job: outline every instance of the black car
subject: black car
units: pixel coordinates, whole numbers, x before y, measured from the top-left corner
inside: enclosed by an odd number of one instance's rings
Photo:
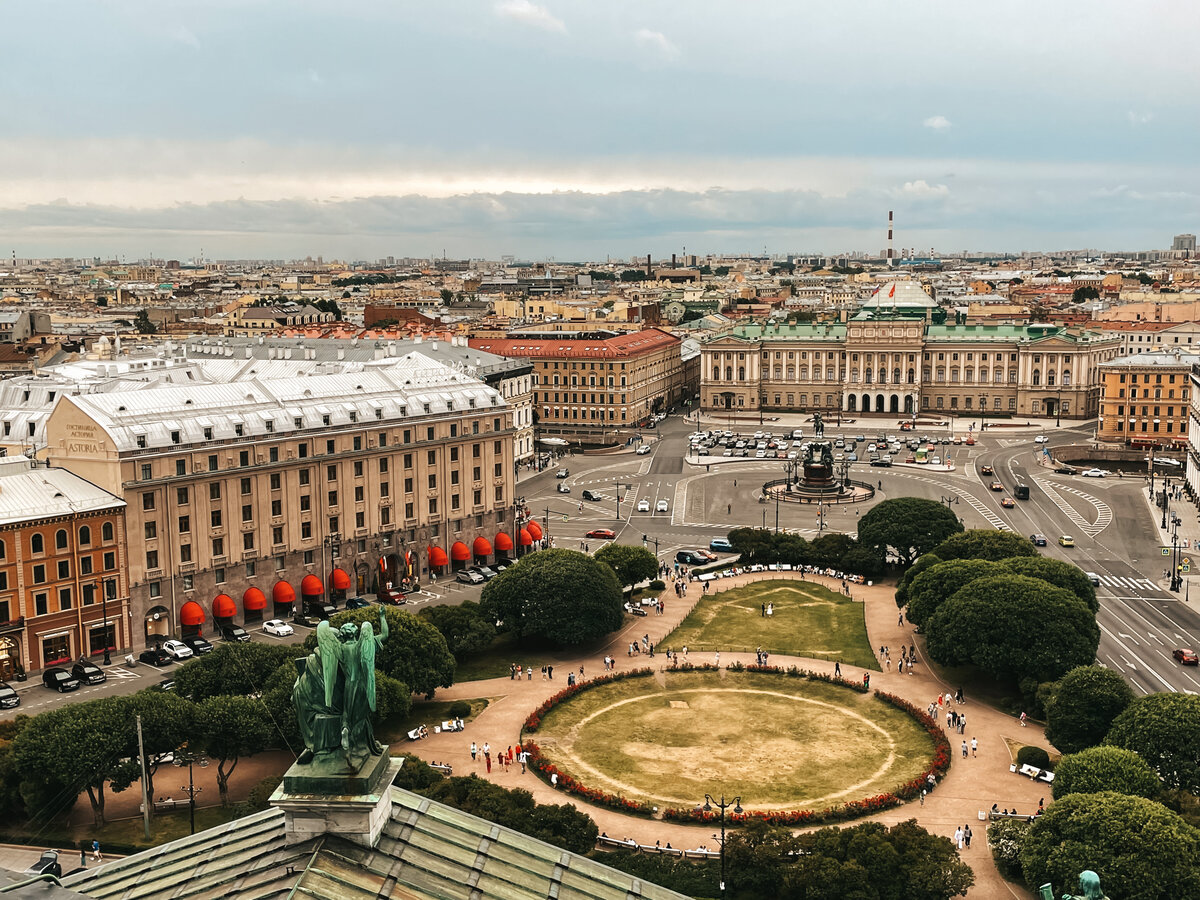
[[[182,642],[193,651],[193,654],[198,656],[212,652],[214,648],[212,644],[204,638],[196,636],[182,638]]]
[[[149,648],[141,652],[137,658],[140,662],[157,667],[162,667],[170,664],[172,660],[171,656],[164,650],[160,647],[155,648]]]
[[[890,467],[892,463],[888,460],[884,459],[875,459],[871,461],[870,465],[876,467]]]
[[[0,681],[0,708],[14,708],[20,705],[20,695],[10,686],[6,682]]]
[[[700,565],[709,561],[697,553],[689,550],[681,550],[676,553],[676,562],[686,565]]]
[[[362,608],[369,606],[370,602],[367,598],[359,596],[347,598],[345,605],[346,610]]]
[[[242,627],[235,625],[227,625],[221,627],[222,636],[225,641],[232,641],[245,642],[250,640],[250,636]]]
[[[1078,474],[1078,470],[1070,466],[1065,465],[1056,468],[1054,471],[1059,474],[1070,475],[1074,475]]]
[[[172,678],[167,678],[155,684],[148,686],[146,690],[158,692],[173,692],[176,688],[176,681]]]
[[[603,495],[589,490],[584,490],[581,495],[583,500],[592,501],[600,501],[603,499]]]
[[[316,628],[320,621],[318,618],[302,615],[294,615],[291,621],[295,625],[311,628]]]
[[[106,674],[99,668],[90,662],[81,659],[72,666],[71,674],[83,683],[90,684],[88,685],[104,683],[107,679]]]
[[[42,677],[43,685],[50,688],[55,689],[62,693],[75,690],[80,687],[80,681],[64,668],[60,667],[52,667],[43,671]]]

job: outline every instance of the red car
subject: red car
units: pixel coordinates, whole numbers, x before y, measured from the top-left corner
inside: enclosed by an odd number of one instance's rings
[[[611,540],[615,539],[615,532],[609,529],[594,529],[586,533],[586,538],[593,539]]]
[[[1173,658],[1183,665],[1188,665],[1195,666],[1200,665],[1200,658],[1195,650],[1183,648],[1173,650]]]
[[[1005,490],[1003,485],[1000,481],[996,480],[991,482],[990,487],[992,491],[999,492]]]

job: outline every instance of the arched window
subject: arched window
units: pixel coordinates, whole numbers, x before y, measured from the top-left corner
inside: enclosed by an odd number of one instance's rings
[[[67,549],[68,545],[67,531],[60,529],[56,532],[55,541],[56,549],[61,550]]]
[[[33,533],[30,538],[30,544],[31,552],[35,554],[39,554],[44,552],[44,537],[39,533]]]
[[[738,381],[745,381],[745,367],[738,367]]]
[[[1071,374],[1069,369],[1063,371],[1062,378],[1062,386],[1070,386],[1071,382]]]
[[[721,372],[719,367],[714,367],[712,375],[712,380],[717,381],[721,380]]]
[[[900,383],[901,379],[901,371],[898,367],[893,370],[893,383]]]
[[[873,369],[869,367],[865,369],[864,376],[864,383],[868,384],[872,383]]]
[[[109,542],[114,540],[114,528],[112,522],[105,522],[102,526],[102,541]]]
[[[1056,378],[1056,373],[1052,370],[1047,372],[1047,385],[1054,386]]]
[[[0,559],[5,559],[7,554],[6,547],[6,542],[0,539]]]
[[[1032,373],[1032,384],[1036,386],[1041,384],[1041,375],[1040,370],[1034,369]]]
[[[733,381],[733,367],[727,366],[725,370],[725,380],[729,381]]]
[[[907,373],[907,383],[911,384],[915,384],[915,370],[910,368]]]

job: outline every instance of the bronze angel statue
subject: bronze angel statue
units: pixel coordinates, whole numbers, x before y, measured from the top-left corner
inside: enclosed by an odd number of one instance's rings
[[[377,649],[388,636],[387,617],[380,609],[380,633],[376,635],[370,622],[344,624],[336,631],[327,620],[320,622],[316,630],[317,647],[307,658],[296,660],[299,673],[293,692],[293,700],[305,749],[296,761],[301,765],[342,754],[349,765],[356,767],[369,755],[381,755],[383,748],[374,737],[371,715],[376,706],[375,659]]]

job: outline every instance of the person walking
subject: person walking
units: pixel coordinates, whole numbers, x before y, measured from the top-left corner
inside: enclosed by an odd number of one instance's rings
[[[956,828],[953,837],[954,845],[960,850],[962,850],[964,846],[964,832],[962,826]]]
[[[94,839],[92,843],[92,858],[94,861],[101,862],[103,861],[103,857],[98,839]]]
[[[977,757],[977,751],[978,743],[977,738],[973,737],[971,740],[971,746],[972,758]]]
[[[964,827],[964,840],[966,849],[970,849],[972,834],[969,824]]]
[[[475,761],[476,759],[478,750],[476,742],[472,741],[470,747],[470,752],[472,760]]]
[[[1026,712],[1022,711],[1019,718],[1021,728],[1022,727],[1026,727],[1026,721],[1027,717]]]
[[[840,661],[835,661],[834,676],[839,679],[842,676],[840,664]]]

